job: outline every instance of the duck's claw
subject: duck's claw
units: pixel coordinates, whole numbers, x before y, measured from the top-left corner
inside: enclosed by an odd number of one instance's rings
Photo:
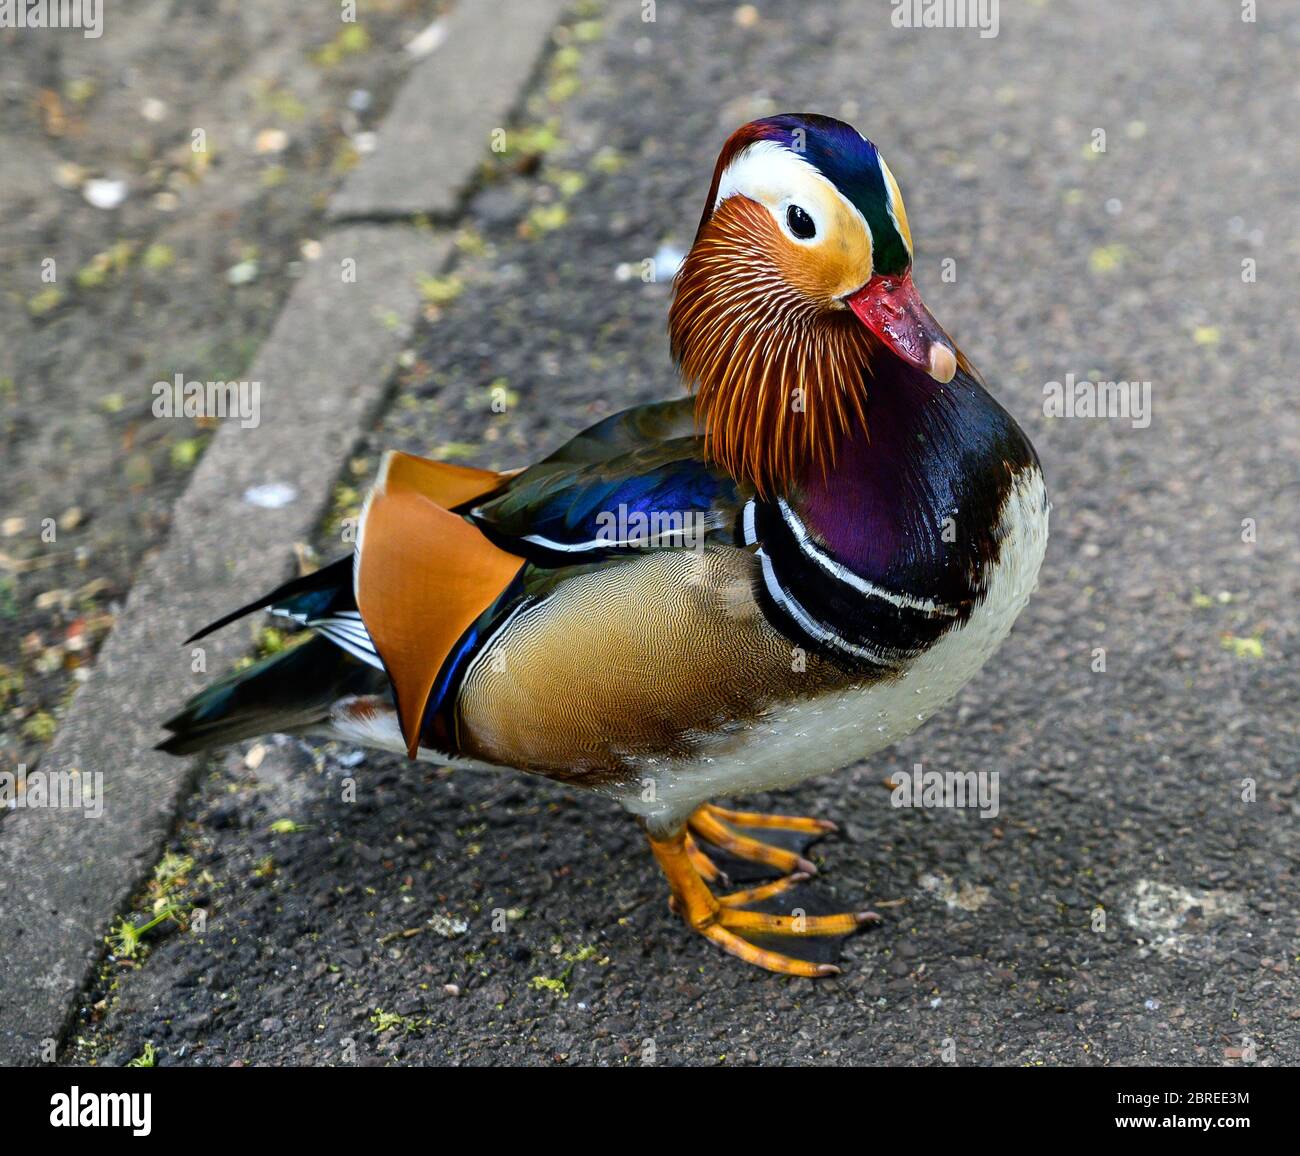
[[[725,884],[729,882],[725,872],[721,870],[708,854],[701,849],[688,830],[685,836],[685,848],[690,861],[705,881],[711,883],[720,881]]]
[[[881,917],[870,911],[827,915],[810,915],[797,908],[785,915],[748,909],[751,905],[782,897],[807,880],[812,871],[798,869],[780,880],[717,897],[708,888],[699,859],[717,871],[711,860],[700,851],[686,827],[664,838],[649,837],[651,848],[668,879],[672,892],[671,908],[682,915],[687,924],[725,950],[752,964],[783,974],[813,977],[838,974],[839,968],[830,962],[801,958],[775,950],[776,945],[804,948],[803,954],[825,954],[812,946],[849,934]],[[770,866],[788,864],[787,855],[799,865],[800,857],[723,828],[714,808],[702,808],[690,817],[689,828],[719,847]],[[771,947],[754,942],[755,938],[771,942]],[[820,832],[830,829],[824,825],[816,828]],[[754,857],[761,848],[762,859]]]

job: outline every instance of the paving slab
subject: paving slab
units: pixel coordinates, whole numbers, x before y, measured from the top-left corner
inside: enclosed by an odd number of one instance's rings
[[[258,383],[259,419],[254,426],[227,420],[213,440],[173,513],[173,530],[164,547],[141,573],[88,681],[70,708],[39,770],[103,776],[102,814],[71,808],[22,808],[6,816],[0,833],[0,1063],[34,1063],[49,1057],[102,950],[102,936],[153,861],[192,782],[194,764],[154,752],[158,720],[247,649],[248,635],[237,630],[203,640],[203,671],[195,672],[193,650],[177,642],[215,614],[283,578],[290,568],[291,543],[309,540],[324,511],[332,483],[358,432],[375,412],[420,305],[419,278],[442,270],[452,249],[447,236],[400,221],[382,225],[351,219],[448,213],[465,193],[494,128],[503,123],[534,68],[562,4],[551,0],[508,0],[495,5],[459,4],[446,16],[444,43],[414,69],[383,125],[381,150],[353,173],[330,209],[336,226],[292,294],[246,380]]]
[[[103,814],[70,808],[17,809],[0,822],[0,1063],[35,1063],[46,1041],[58,1039],[110,922],[154,859],[190,781],[190,763],[153,751],[159,721],[210,678],[192,670],[194,659],[181,640],[210,618],[288,575],[292,543],[310,538],[355,433],[376,409],[407,331],[390,318],[414,319],[420,299],[418,277],[440,269],[450,249],[446,238],[411,226],[352,226],[333,233],[296,287],[247,379],[260,384],[260,424],[246,429],[234,418],[222,425],[176,507],[170,540],[140,576],[88,682],[71,707],[39,770],[103,774]],[[248,649],[248,635],[235,629],[204,640],[205,668],[218,671]],[[355,261],[355,280],[343,279],[346,261]]]
[[[445,217],[455,211],[474,172],[489,147],[493,130],[504,128],[521,90],[536,68],[549,30],[565,7],[563,0],[502,0],[496,3],[461,3],[446,18],[446,38],[408,82],[378,133],[378,147],[368,163],[356,170],[330,204],[333,219],[398,217],[419,214]]]

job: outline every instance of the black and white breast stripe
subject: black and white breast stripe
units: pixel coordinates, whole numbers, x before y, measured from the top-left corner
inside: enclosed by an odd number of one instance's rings
[[[762,570],[761,600],[772,619],[790,636],[807,640],[818,653],[865,672],[895,673],[966,617],[963,609],[904,591],[886,588],[859,575],[835,559],[813,539],[804,523],[783,498],[774,503],[751,500],[744,508],[741,527],[743,544],[755,546]]]
[[[692,519],[688,525],[678,526],[670,523],[646,530],[634,527],[627,538],[614,533],[593,533],[589,527],[578,526],[575,539],[567,540],[543,533],[524,534],[517,537],[502,533],[491,521],[482,517],[482,506],[469,511],[475,523],[489,538],[510,552],[520,554],[537,564],[549,567],[579,565],[621,555],[660,549],[699,548],[719,532],[729,536],[729,521],[712,510],[694,510],[644,515],[643,511],[631,511],[636,516]]]

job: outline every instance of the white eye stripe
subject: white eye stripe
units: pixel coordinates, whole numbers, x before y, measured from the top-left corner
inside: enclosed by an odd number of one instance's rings
[[[898,191],[898,185],[896,179],[883,157],[877,154],[879,164],[885,179],[887,197],[886,199],[887,211],[897,233],[908,253],[909,258],[914,256],[907,232],[902,226],[897,215],[895,198]]]
[[[785,235],[798,243],[808,245],[819,243],[826,234],[828,223],[825,219],[828,195],[834,198],[858,220],[874,248],[874,236],[865,216],[811,162],[777,142],[760,140],[746,147],[728,164],[720,179],[714,209],[733,196],[740,195],[767,206]],[[813,220],[816,232],[812,238],[798,238],[790,231],[786,216],[790,204],[798,204]]]
[[[815,180],[830,184],[808,161],[775,142],[759,141],[746,147],[729,163],[720,180],[714,208],[730,197],[739,194],[768,204],[802,187],[806,188]]]

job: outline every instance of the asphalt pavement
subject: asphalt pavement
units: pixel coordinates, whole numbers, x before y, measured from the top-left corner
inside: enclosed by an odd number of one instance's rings
[[[120,1064],[152,1047],[158,1063],[1095,1064],[1279,1065],[1300,1063],[1296,970],[1297,424],[1294,418],[1299,160],[1293,142],[1297,14],[1261,3],[1256,24],[1215,0],[1144,5],[1076,0],[1002,5],[996,38],[971,29],[895,29],[888,4],[792,2],[664,4],[592,3],[570,16],[506,136],[457,222],[460,258],[453,274],[427,286],[424,322],[404,354],[388,410],[341,467],[334,518],[320,531],[319,552],[342,551],[337,531],[388,446],[500,468],[526,463],[604,413],[676,392],[664,331],[673,256],[689,244],[720,143],[737,124],[773,111],[819,111],[848,118],[881,147],[907,198],[920,292],[1038,446],[1055,509],[1039,591],[1000,653],[943,714],[871,762],[749,804],[835,818],[843,830],[817,846],[823,887],[841,908],[876,907],[884,924],[848,942],[842,977],[810,984],[742,966],[681,927],[635,825],[614,807],[523,776],[482,776],[272,739],[211,760],[177,823],[163,885],[137,897],[141,916],[160,897],[204,913],[185,930],[165,922],[131,961],[111,954],[79,1011],[66,1060]],[[893,808],[885,780],[920,763],[929,770],[998,772],[1000,813]],[[1149,382],[1150,420],[1047,416],[1044,386],[1073,378]]]

